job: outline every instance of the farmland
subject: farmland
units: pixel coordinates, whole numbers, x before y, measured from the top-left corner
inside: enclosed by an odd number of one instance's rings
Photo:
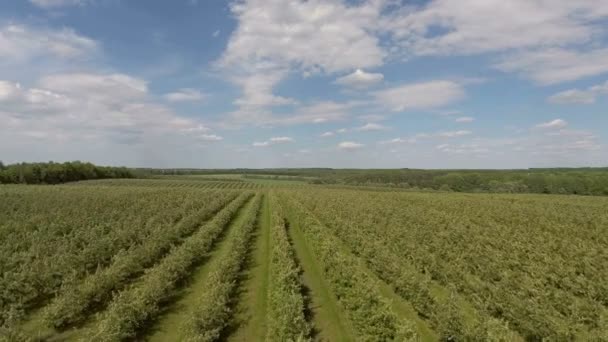
[[[463,341],[608,341],[608,197],[525,194],[473,194],[446,192],[422,192],[306,184],[298,178],[203,176],[191,175],[141,179],[103,179],[56,185],[0,185],[0,339],[11,341],[424,341],[452,340]]]

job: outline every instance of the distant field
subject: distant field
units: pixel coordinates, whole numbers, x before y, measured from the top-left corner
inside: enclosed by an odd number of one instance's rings
[[[258,174],[254,175],[248,174],[202,174],[200,175],[166,175],[160,176],[156,175],[151,178],[156,179],[170,179],[206,181],[245,182],[263,184],[306,184],[317,178],[313,177],[306,177],[283,175],[268,175]]]
[[[430,193],[327,187],[286,178],[229,176],[167,176],[151,179],[107,179],[52,186],[24,185],[1,185],[0,195],[0,341],[184,341],[296,341],[446,341],[608,341],[608,198],[579,196]]]

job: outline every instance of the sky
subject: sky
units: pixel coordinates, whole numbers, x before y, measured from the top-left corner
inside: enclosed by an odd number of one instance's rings
[[[5,0],[0,2],[0,159],[5,163],[25,161],[55,161],[84,160],[99,164],[145,167],[252,168],[303,167],[366,168],[506,168],[608,166],[608,0],[432,0],[428,1],[366,0]]]

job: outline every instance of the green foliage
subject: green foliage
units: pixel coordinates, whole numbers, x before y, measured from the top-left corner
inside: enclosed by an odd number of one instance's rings
[[[97,166],[90,163],[84,163],[77,161],[73,162],[57,163],[52,162],[44,163],[22,163],[5,166],[0,162],[0,184],[56,184],[83,180],[92,179],[119,178],[133,178],[134,174],[129,169],[122,167],[107,167]]]
[[[308,322],[299,266],[289,239],[291,231],[305,247],[328,292],[336,301],[341,321],[356,341],[406,341],[435,336],[443,340],[470,341],[602,341],[608,339],[608,233],[608,199],[599,197],[496,194],[492,192],[518,192],[524,181],[489,181],[485,194],[457,194],[459,184],[484,187],[484,174],[475,175],[452,175],[443,179],[442,193],[419,193],[399,191],[366,191],[361,188],[341,189],[314,186],[270,191],[271,243],[265,329],[267,341],[309,341],[314,322]],[[145,338],[146,324],[159,317],[180,286],[193,286],[185,280],[215,246],[216,242],[253,194],[239,190],[248,182],[212,182],[152,179],[116,180],[112,179],[57,186],[0,185],[0,341],[55,340],[76,329],[79,339],[95,341],[115,341]],[[220,339],[232,322],[238,284],[249,250],[260,204],[259,194],[235,224],[201,278],[205,286],[188,321],[179,329],[192,340],[204,341]],[[575,180],[533,176],[529,184],[535,191],[556,192],[572,189],[583,190]],[[27,330],[23,321],[41,317],[56,330]],[[388,302],[397,294],[404,308]],[[209,190],[208,183],[223,188]]]
[[[337,185],[382,187],[404,189],[421,189],[463,192],[488,192],[566,194],[607,196],[608,192],[608,168],[559,168],[508,170],[434,170],[412,169],[343,169],[307,168],[305,169],[138,169],[137,174],[142,176],[169,175],[242,175],[244,179],[269,179],[305,181],[317,185]]]
[[[201,342],[218,340],[223,329],[227,326],[231,313],[231,305],[239,273],[248,251],[253,230],[255,229],[257,216],[260,210],[261,196],[257,195],[243,223],[230,238],[227,252],[214,266],[206,282],[202,297],[198,299],[197,310],[191,314],[191,319],[184,324],[185,340]]]
[[[236,197],[236,192],[226,192],[213,198],[194,214],[186,217],[176,224],[168,226],[159,226],[159,231],[142,244],[132,246],[127,250],[116,255],[108,267],[99,269],[88,277],[83,282],[73,283],[63,287],[52,303],[45,308],[45,319],[49,324],[58,328],[78,322],[86,317],[85,311],[93,306],[98,306],[107,302],[112,292],[119,290],[124,286],[125,282],[135,275],[140,273],[167,253],[171,247],[181,242],[200,227],[201,223],[209,219],[228,203]]]
[[[399,319],[392,310],[389,303],[380,293],[378,287],[372,278],[364,271],[361,261],[341,248],[342,243],[334,236],[309,212],[296,201],[283,194],[281,203],[288,203],[293,219],[298,220],[308,243],[317,257],[317,261],[323,265],[324,275],[331,284],[338,301],[348,315],[360,341],[396,341],[417,340],[411,322]]]
[[[156,316],[161,310],[160,303],[168,298],[179,281],[187,277],[193,266],[209,252],[216,239],[234,217],[241,206],[252,196],[249,192],[239,196],[237,200],[231,203],[210,221],[178,247],[173,249],[160,263],[148,270],[142,278],[132,286],[118,293],[101,317],[99,322],[89,334],[89,341],[120,341],[135,336],[139,327],[146,321]]]
[[[282,215],[281,207],[275,196],[271,196],[271,206],[273,210],[271,218],[271,230],[273,238],[273,246],[271,251],[270,278],[268,297],[267,330],[266,341],[302,341],[309,340],[310,327],[304,315],[305,304],[301,286],[300,269],[296,262],[294,252],[289,240],[286,229],[286,223]]]
[[[603,252],[608,244],[606,229],[608,202],[603,198],[527,195],[475,195],[390,192],[373,192],[317,189],[290,191],[289,196],[302,203],[357,254],[383,280],[392,285],[397,293],[410,302],[443,338],[461,340],[586,340],[586,336],[603,336],[608,330],[604,322],[607,316],[608,290],[608,255]]]
[[[53,296],[64,287],[68,288],[78,283],[85,276],[109,265],[115,256],[124,254],[128,250],[156,239],[169,227],[173,226],[195,208],[199,208],[219,196],[211,192],[186,190],[97,188],[81,187],[49,187],[9,185],[0,187],[0,290],[0,326],[10,307],[17,311],[26,311]]]

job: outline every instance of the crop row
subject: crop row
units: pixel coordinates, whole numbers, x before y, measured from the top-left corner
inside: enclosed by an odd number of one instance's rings
[[[330,226],[335,234],[348,245],[351,250],[365,261],[367,266],[382,280],[392,285],[395,292],[400,296],[412,304],[421,317],[426,318],[434,329],[442,339],[451,340],[482,340],[486,337],[495,336],[514,336],[502,322],[482,316],[470,307],[454,290],[442,288],[436,285],[430,276],[420,272],[404,260],[393,257],[383,242],[378,239],[370,239],[368,234],[364,233],[361,227],[351,224],[347,224],[339,219],[334,218]],[[320,215],[327,220],[328,215]]]
[[[177,188],[206,189],[257,189],[266,187],[264,184],[241,181],[224,181],[211,179],[205,180],[195,179],[191,180],[185,179],[180,180],[172,179],[105,179],[103,180],[84,181],[65,185],[68,186],[109,186],[132,187],[137,187],[152,188],[156,187]]]
[[[273,237],[269,270],[270,274],[270,280],[268,294],[267,331],[266,341],[302,341],[307,340],[311,332],[311,328],[304,315],[305,307],[305,299],[302,294],[302,288],[300,276],[301,269],[296,261],[294,251],[288,237],[286,224],[281,207],[275,196],[270,196],[270,206],[273,210],[271,214],[271,236]]]
[[[381,295],[378,285],[363,269],[364,265],[354,256],[341,248],[341,242],[328,231],[320,222],[298,203],[290,199],[288,195],[284,195],[282,199],[283,203],[288,203],[289,218],[296,220],[304,234],[306,242],[316,256],[316,260],[323,265],[323,276],[330,282],[339,303],[346,313],[355,330],[357,340],[366,341],[386,341],[395,340],[400,341],[417,340],[417,335],[410,321],[397,316],[392,310],[387,299]]]
[[[181,219],[193,208],[203,206],[214,197],[224,197],[224,195],[207,192],[194,192],[179,193],[160,189],[135,191],[87,191],[71,188],[33,186],[25,188],[3,186],[1,190],[4,201],[0,201],[0,288],[0,326],[7,317],[18,318],[26,310],[53,296],[63,286],[77,282],[84,276],[111,263],[113,256],[131,246],[140,244]]]
[[[231,221],[245,202],[251,197],[252,193],[244,193],[215,216],[210,222],[206,224],[178,247],[173,249],[161,262],[147,271],[136,283],[122,291],[114,298],[106,310],[101,315],[100,320],[90,334],[89,339],[93,341],[118,341],[135,336],[139,327],[148,320],[156,316],[161,309],[161,303],[168,298],[178,282],[187,277],[191,270],[209,251],[218,237]]]
[[[304,184],[276,181],[231,181],[219,180],[211,178],[205,179],[178,179],[169,178],[165,179],[108,179],[94,180],[71,183],[65,186],[71,187],[72,186],[109,186],[132,187],[154,188],[156,187],[177,188],[200,189],[250,189],[285,188],[302,187],[306,185]]]
[[[234,234],[230,238],[226,252],[213,265],[205,284],[205,290],[197,302],[196,308],[184,325],[185,339],[189,341],[205,342],[218,340],[222,331],[230,321],[231,313],[231,308],[234,303],[233,299],[239,274],[249,248],[252,234],[255,229],[261,202],[261,194],[254,198],[252,206],[248,212],[242,225],[235,228]]]
[[[367,262],[369,267],[407,299],[442,332],[446,332],[441,316],[446,307],[462,308],[468,306],[472,309],[455,311],[456,324],[450,330],[467,339],[486,338],[490,335],[512,336],[514,330],[527,339],[551,338],[561,340],[597,338],[606,334],[606,273],[601,271],[608,262],[608,255],[602,252],[602,224],[607,218],[608,203],[584,198],[566,200],[558,196],[447,195],[380,193],[344,191],[325,191],[314,193],[302,191],[292,193],[320,218],[344,241]],[[439,285],[453,295],[437,295]],[[441,303],[451,296],[456,303]]]
[[[216,197],[195,213],[185,218],[175,225],[167,227],[161,227],[159,232],[141,244],[134,246],[115,256],[112,263],[109,267],[100,269],[88,277],[81,283],[71,284],[62,288],[60,293],[49,306],[45,307],[45,320],[51,325],[57,328],[77,322],[85,317],[84,312],[91,307],[97,307],[106,302],[113,291],[120,290],[127,280],[140,273],[159,259],[175,244],[179,244],[185,238],[198,229],[203,222],[209,219],[236,197],[237,193],[228,193],[227,196]]]

